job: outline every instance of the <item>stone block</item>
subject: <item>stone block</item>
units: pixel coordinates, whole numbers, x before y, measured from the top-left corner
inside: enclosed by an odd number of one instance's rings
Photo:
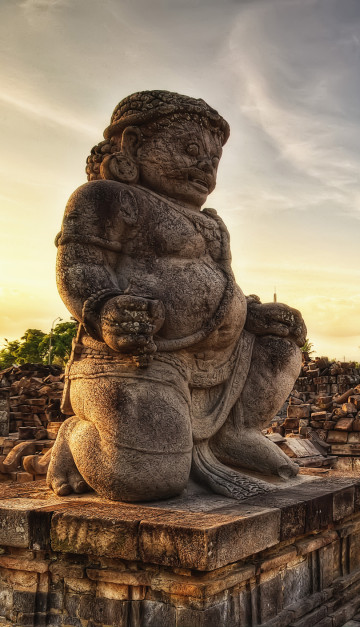
[[[127,627],[128,623],[129,607],[129,603],[126,601],[120,601],[115,599],[97,598],[90,595],[86,594],[80,596],[78,615],[79,619],[92,620],[101,624],[99,625],[117,625],[120,627]]]
[[[318,411],[316,412],[312,412],[311,415],[311,419],[317,421],[325,421],[327,418],[327,413],[326,411],[322,411],[318,412]]]
[[[303,559],[303,560],[291,567],[286,569],[283,576],[284,600],[284,606],[286,607],[309,595],[311,591],[311,573],[309,568],[307,559]]]
[[[360,456],[360,444],[332,444],[331,447],[332,455],[351,456],[353,455]]]
[[[337,532],[331,530],[302,540],[298,540],[295,544],[298,554],[303,556],[318,550],[336,541],[338,537]]]
[[[316,397],[315,401],[317,405],[321,408],[325,405],[327,405],[332,402],[333,399],[332,396],[328,395],[320,395]]]
[[[20,483],[24,483],[33,481],[33,477],[32,474],[29,473],[24,471],[25,472],[18,472],[17,475],[17,481]]]
[[[320,429],[324,428],[325,421],[320,421],[310,420],[310,426],[315,429]]]
[[[266,572],[270,570],[273,570],[287,564],[293,560],[297,557],[297,550],[295,546],[290,546],[282,549],[278,552],[272,556],[271,555],[266,559],[259,564],[258,568],[258,572]]]
[[[310,423],[309,419],[300,419],[299,422],[299,428],[305,427],[309,426],[309,421]]]
[[[35,606],[35,602],[36,594],[33,592],[14,590],[13,595],[13,609],[17,611],[27,613],[34,612]]]
[[[325,384],[329,383],[329,377],[327,376],[321,376],[314,378],[314,383],[317,384]]]
[[[348,438],[348,432],[346,431],[339,431],[333,430],[335,431],[329,431],[327,434],[327,439],[326,437],[327,442],[332,443],[346,443]]]
[[[358,411],[360,408],[360,394],[357,393],[350,396],[349,395],[348,402],[354,404]],[[354,391],[356,391],[355,389]]]
[[[22,572],[22,571],[34,573],[44,573],[48,571],[49,567],[49,561],[45,560],[37,559],[27,559],[23,557],[19,558],[15,556],[4,555],[0,555],[0,567],[17,571]]]
[[[335,521],[340,520],[345,517],[351,515],[354,511],[354,503],[355,491],[353,486],[351,486],[338,492],[333,495],[333,518]]]
[[[360,431],[357,432],[353,431],[354,432],[350,432],[348,436],[348,443],[351,444],[355,443],[356,444],[360,444]]]
[[[353,403],[349,402],[347,402],[342,404],[341,408],[345,413],[350,414],[354,414],[357,412],[357,408],[356,407]]]
[[[353,461],[351,457],[339,457],[335,463],[334,468],[334,469],[339,470],[345,472],[352,472],[353,468]]]
[[[352,427],[353,431],[359,432],[360,430],[360,420],[359,418],[355,418],[353,422]]]
[[[305,418],[309,418],[310,416],[310,404],[304,404],[300,405],[289,405],[287,409],[287,418],[298,418],[296,419]]]
[[[323,426],[325,430],[334,430],[336,423],[335,421],[327,420],[325,422],[324,420]]]
[[[352,429],[353,422],[353,418],[349,417],[343,417],[338,420],[335,427],[335,430],[344,431],[351,431]]]
[[[317,626],[322,619],[326,618],[327,614],[327,609],[325,605],[322,606],[307,614],[298,620],[290,623],[289,627],[312,627]],[[331,623],[328,624],[331,625]]]
[[[285,430],[290,430],[297,429],[299,426],[299,422],[300,422],[299,418],[288,418],[290,417],[286,418],[283,424],[283,426]]]
[[[168,624],[172,626],[176,624],[176,627],[212,627],[225,625],[228,627],[238,627],[239,623],[236,621],[236,617],[231,615],[232,613],[227,603],[222,602],[205,609],[201,612],[191,608],[183,607],[176,608],[176,614],[175,621]],[[161,627],[161,624],[156,624],[156,627]]]
[[[178,517],[165,515],[160,519],[150,523],[145,520],[140,522],[139,539],[140,558],[146,562],[161,563],[173,566],[178,566],[202,570],[218,567],[233,561],[232,557],[236,556],[235,560],[241,559],[247,555],[272,546],[278,542],[280,531],[280,510],[268,508],[253,509],[248,507],[243,510],[243,517],[231,516],[229,511],[225,525],[224,512],[220,507],[218,513],[197,518],[192,515],[182,513]]]
[[[280,574],[271,577],[266,574],[265,576],[260,576],[259,587],[259,603],[258,607],[260,616],[260,624],[264,623],[277,616],[284,606],[284,595],[286,586],[283,585],[283,581]]]
[[[160,601],[150,600],[144,600],[141,604],[142,627],[166,627],[176,624],[176,608],[169,604],[161,603]]]

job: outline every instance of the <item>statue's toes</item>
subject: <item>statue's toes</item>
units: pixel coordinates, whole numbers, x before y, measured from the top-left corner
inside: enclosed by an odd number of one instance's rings
[[[64,476],[58,477],[48,480],[48,482],[54,491],[58,496],[66,496],[72,493],[80,494],[92,490],[89,486],[79,473],[77,471],[72,473],[65,477]]]
[[[72,473],[69,477],[69,482],[71,486],[74,493],[78,494],[86,492],[91,491],[90,487],[77,470],[76,473]]]
[[[51,481],[50,484],[54,492],[59,496],[65,496],[70,494],[73,490],[70,484],[63,478],[56,478]]]
[[[278,472],[273,474],[277,474],[283,479],[288,479],[294,477],[298,474],[299,470],[299,467],[295,464],[291,462],[291,463],[278,466],[277,471]]]

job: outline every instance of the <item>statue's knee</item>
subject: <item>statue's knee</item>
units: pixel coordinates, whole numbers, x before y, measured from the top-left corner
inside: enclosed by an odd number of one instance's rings
[[[154,454],[126,449],[120,452],[117,460],[113,460],[113,476],[109,483],[97,491],[112,494],[111,498],[127,501],[146,501],[172,497],[180,494],[185,488],[189,479],[191,464],[191,451],[178,454]]]
[[[252,361],[255,368],[264,367],[268,370],[272,371],[275,376],[280,372],[289,370],[294,373],[296,379],[301,366],[301,350],[293,341],[275,336],[265,336],[257,337],[255,342]]]

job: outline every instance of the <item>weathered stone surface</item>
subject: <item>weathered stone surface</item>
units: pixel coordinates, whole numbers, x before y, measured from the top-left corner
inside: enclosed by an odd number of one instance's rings
[[[235,500],[214,495],[195,485],[191,494],[150,505],[115,504],[96,495],[72,495],[62,499],[52,496],[48,488],[25,485],[10,487],[4,500],[5,488],[0,486],[0,498],[12,508],[17,497],[22,507],[36,495],[36,514],[51,517],[47,533],[53,532],[53,547],[48,543],[45,551],[5,546],[0,556],[0,624],[6,611],[7,625],[47,625],[67,627],[130,627],[172,627],[176,624],[185,627],[317,627],[341,625],[355,615],[360,605],[360,555],[359,551],[360,513],[354,513],[360,506],[360,482],[347,479],[308,479],[302,482],[295,479],[292,488],[275,490],[271,506],[261,502],[265,497],[257,496],[240,504]],[[284,539],[264,548],[246,535],[246,522],[258,517],[258,527],[253,526],[254,535],[260,536],[265,533],[269,511],[275,513],[279,522],[279,535],[283,524]],[[152,528],[158,543],[162,543],[163,555],[149,553],[141,559],[141,528],[146,525],[147,531]],[[136,533],[130,529],[138,512],[136,559],[120,557],[126,546],[122,543],[121,526],[128,527],[135,544]],[[304,511],[303,525],[296,530],[295,523],[298,511]],[[96,532],[101,550],[94,554],[94,540]],[[217,558],[206,555],[209,548],[216,552]],[[209,564],[205,570],[198,569],[200,562]],[[29,521],[29,536],[34,534]],[[215,540],[213,550],[208,542]],[[170,538],[171,525],[175,533]],[[100,519],[104,527],[99,531]]]
[[[287,414],[288,418],[310,418],[311,408],[310,404],[304,404],[302,405],[289,405],[287,409]]]
[[[360,444],[360,432],[353,432],[349,433],[347,442],[350,444]]]
[[[355,444],[351,443],[347,444],[346,443],[342,444],[332,444],[331,450],[334,455],[341,455],[348,456],[355,455],[360,456],[360,444]]]
[[[215,492],[241,500],[271,491],[269,476],[288,478],[297,475],[298,467],[273,443],[260,434],[286,399],[301,368],[301,348],[307,333],[300,312],[280,303],[262,304],[257,296],[245,297],[235,281],[231,266],[229,235],[223,222],[213,209],[200,209],[215,187],[218,163],[230,130],[225,120],[204,101],[165,91],[137,92],[119,103],[104,134],[106,141],[93,148],[87,163],[88,183],[76,190],[68,203],[58,241],[57,277],[59,292],[80,327],[68,368],[64,408],[71,416],[61,428],[52,451],[47,481],[58,495],[85,492],[91,487],[104,497],[129,502],[149,501],[178,495],[185,489],[191,473]],[[308,417],[310,408],[294,405],[291,410]],[[263,475],[262,479],[254,477],[253,471]]]
[[[329,431],[327,435],[327,442],[332,443],[346,443],[348,438],[348,434],[347,431],[340,431],[333,430],[335,431]]]
[[[344,417],[337,421],[335,428],[335,430],[347,431],[351,431],[352,429],[353,422],[353,418],[349,417]]]
[[[265,548],[272,546],[279,541],[280,513],[277,509],[263,509],[251,512],[238,518],[228,514],[224,525],[223,511],[220,509],[218,514],[208,515],[194,519],[193,515],[184,516],[182,513],[178,521],[173,517],[163,517],[153,523],[142,522],[140,526],[140,555],[143,560],[158,563],[164,563],[174,566],[182,566],[204,570],[229,563],[236,554],[236,559],[241,559],[249,553],[259,552],[261,545]]]

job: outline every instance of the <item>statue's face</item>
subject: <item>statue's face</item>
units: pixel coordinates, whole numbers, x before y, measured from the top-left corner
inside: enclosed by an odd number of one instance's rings
[[[178,201],[194,210],[199,210],[215,187],[218,164],[222,153],[222,149],[220,137],[196,123],[189,121],[160,130],[150,138],[145,138],[138,152],[140,171],[139,183],[144,186],[160,194]]]

